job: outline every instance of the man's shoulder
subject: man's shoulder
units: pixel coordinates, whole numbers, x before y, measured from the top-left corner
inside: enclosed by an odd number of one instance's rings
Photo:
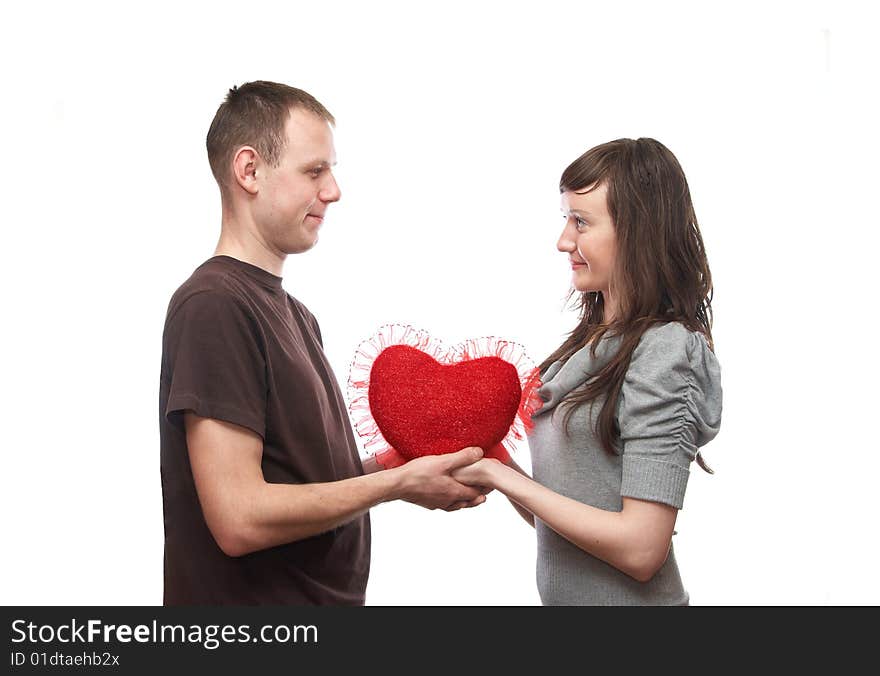
[[[286,295],[290,304],[298,311],[307,318],[314,319],[314,315],[303,302],[288,292]]]
[[[171,297],[166,316],[166,321],[170,320],[183,306],[193,303],[209,303],[213,305],[241,305],[243,300],[242,290],[233,275],[224,267],[212,264],[213,260],[208,260],[195,269],[188,279],[181,284]]]
[[[290,305],[306,322],[310,324],[320,343],[321,339],[321,334],[319,322],[315,316],[304,303],[289,293],[287,293],[287,298]]]

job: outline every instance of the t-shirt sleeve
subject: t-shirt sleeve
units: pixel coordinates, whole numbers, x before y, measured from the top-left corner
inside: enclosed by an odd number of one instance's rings
[[[622,496],[658,502],[681,509],[689,475],[689,467],[699,448],[714,438],[720,429],[722,395],[719,364],[702,335],[689,331],[679,323],[670,323],[647,331],[634,351],[622,388],[618,406],[618,420],[622,450]]]
[[[236,299],[219,291],[204,291],[196,294],[185,300],[168,322],[166,334],[170,388],[165,414],[169,422],[183,426],[183,412],[189,409],[199,416],[226,421],[246,427],[265,438],[265,427],[267,392],[266,366],[259,326]]]

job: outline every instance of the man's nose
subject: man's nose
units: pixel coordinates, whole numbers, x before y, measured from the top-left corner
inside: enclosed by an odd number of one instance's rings
[[[319,194],[319,198],[324,202],[329,203],[338,201],[341,197],[341,192],[337,182],[332,173],[328,172],[327,179]]]

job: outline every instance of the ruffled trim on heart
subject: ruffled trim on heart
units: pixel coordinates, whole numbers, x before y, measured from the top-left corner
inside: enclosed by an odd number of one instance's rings
[[[359,344],[349,370],[348,391],[349,409],[355,429],[363,440],[365,450],[376,457],[377,462],[386,468],[402,464],[406,461],[398,455],[385,439],[373,418],[369,405],[369,382],[372,366],[375,360],[382,351],[391,345],[407,345],[418,349],[442,362],[449,349],[426,332],[408,325],[394,324],[387,324],[380,327],[374,335]]]
[[[374,456],[377,463],[387,469],[403,464],[406,460],[395,451],[385,439],[373,417],[369,405],[369,380],[373,363],[382,351],[391,345],[405,345],[419,349],[441,363],[446,364],[493,356],[503,359],[516,367],[519,377],[522,394],[516,417],[504,439],[494,449],[484,449],[486,457],[495,457],[503,461],[509,459],[508,453],[515,451],[516,441],[523,439],[534,426],[532,416],[544,404],[536,391],[541,385],[538,370],[520,344],[495,337],[469,339],[458,345],[448,347],[425,331],[403,324],[387,324],[380,327],[374,335],[360,343],[350,366],[348,384],[349,409],[355,429],[363,440],[365,452]]]

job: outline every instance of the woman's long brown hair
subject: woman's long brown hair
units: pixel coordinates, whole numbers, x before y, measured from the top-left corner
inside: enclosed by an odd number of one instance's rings
[[[597,423],[597,434],[606,451],[612,454],[619,434],[615,421],[617,402],[634,351],[645,331],[653,325],[679,321],[690,330],[702,333],[713,349],[711,332],[713,287],[709,266],[685,175],[674,154],[653,138],[615,140],[592,148],[568,166],[560,178],[560,194],[568,191],[583,194],[603,184],[607,186],[607,206],[615,228],[617,251],[611,282],[617,304],[617,314],[610,324],[604,323],[604,306],[601,292],[582,292],[579,305],[579,323],[560,346],[538,367],[542,373],[555,361],[564,361],[590,343],[593,356],[599,340],[607,333],[621,337],[619,351],[597,375],[565,398],[566,411],[563,423],[566,429],[578,405],[606,395]],[[705,471],[712,472],[698,452],[696,461]]]

